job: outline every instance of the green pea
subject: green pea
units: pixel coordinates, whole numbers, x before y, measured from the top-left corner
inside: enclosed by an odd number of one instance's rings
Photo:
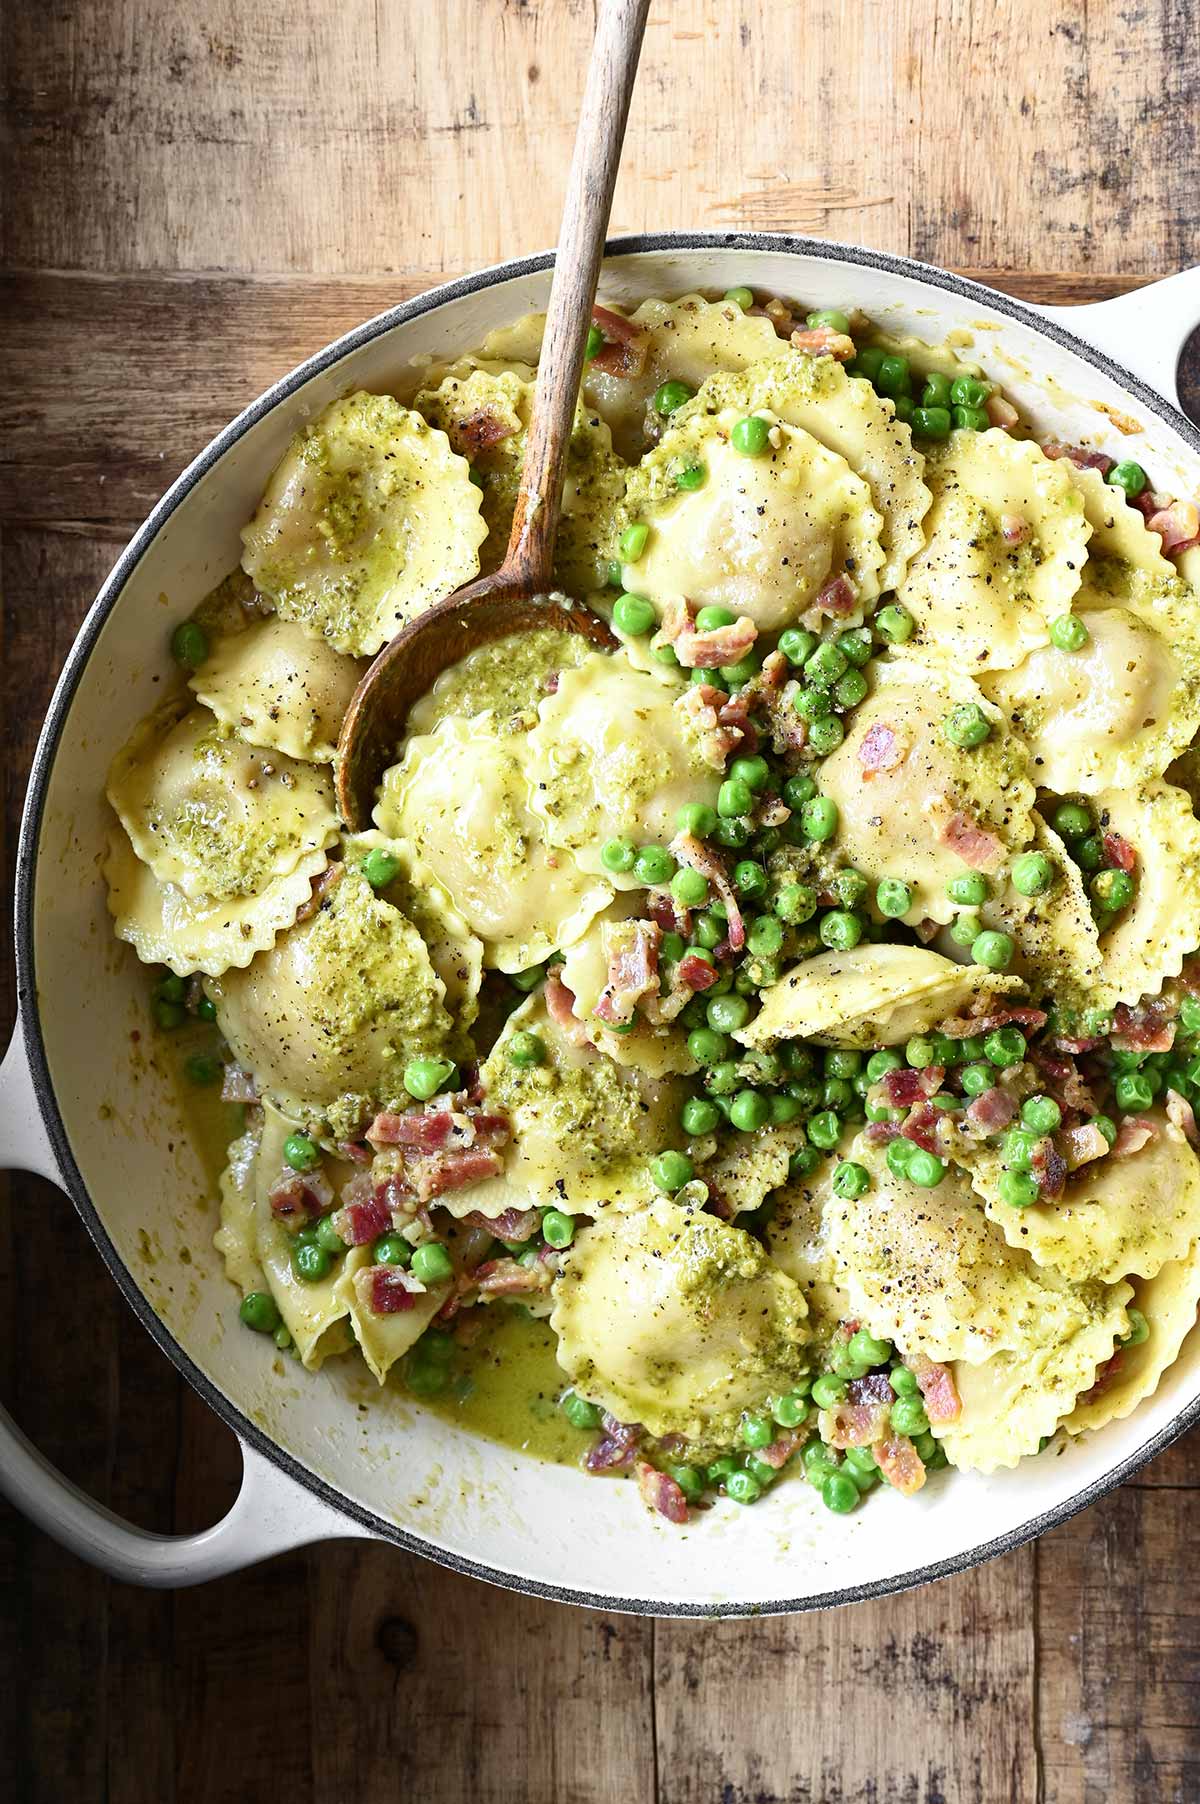
[[[754,294],[748,287],[738,286],[726,291],[723,297],[725,301],[737,306],[743,311],[748,311],[754,304]]]
[[[283,1322],[275,1329],[272,1338],[277,1348],[282,1351],[289,1351],[293,1345],[292,1335]]]
[[[677,666],[679,661],[673,646],[669,644],[656,645],[650,648],[650,655],[652,659],[666,666]]]
[[[850,321],[845,313],[837,309],[823,309],[806,314],[806,325],[810,328],[815,329],[826,327],[840,334],[846,335],[850,334]]]
[[[910,911],[913,901],[913,893],[908,884],[898,880],[888,878],[880,881],[876,890],[876,904],[881,914],[887,919],[900,919]]]
[[[717,604],[710,604],[701,608],[696,615],[695,626],[701,632],[715,631],[735,623],[736,617],[732,610]]]
[[[728,778],[721,783],[718,793],[717,808],[719,816],[726,819],[748,815],[753,807],[753,794],[747,785],[739,780]]]
[[[290,1262],[294,1275],[301,1281],[307,1283],[319,1282],[327,1276],[331,1265],[331,1254],[314,1240],[299,1240],[291,1247]]]
[[[664,1192],[673,1193],[692,1180],[694,1173],[694,1164],[686,1153],[675,1150],[666,1150],[656,1156],[651,1162],[651,1175],[656,1186]]]
[[[1100,870],[1091,880],[1089,890],[1095,904],[1108,912],[1115,913],[1128,906],[1133,899],[1136,887],[1132,876],[1122,869]]]
[[[693,463],[682,467],[677,470],[674,477],[675,484],[678,489],[685,491],[695,491],[702,487],[706,477],[706,468],[701,464]]]
[[[873,383],[882,395],[893,397],[911,394],[911,375],[908,360],[905,356],[885,354],[881,361]]]
[[[316,1223],[316,1243],[331,1255],[339,1255],[345,1251],[346,1244],[334,1223],[331,1215],[325,1215]]]
[[[723,1455],[707,1467],[707,1477],[710,1484],[714,1486],[722,1486],[730,1476],[741,1469],[736,1458],[731,1455]]]
[[[752,923],[748,931],[746,942],[749,953],[756,958],[772,958],[781,951],[784,937],[780,921],[773,916],[759,915]]]
[[[898,1399],[890,1408],[891,1424],[895,1432],[911,1437],[928,1432],[929,1420],[922,1401],[915,1397]]]
[[[1082,804],[1068,802],[1059,805],[1054,814],[1052,824],[1056,832],[1065,840],[1069,842],[1083,837],[1092,831],[1093,822],[1090,810]]]
[[[1035,1133],[1041,1135],[1053,1132],[1061,1125],[1062,1115],[1060,1105],[1052,1098],[1043,1094],[1034,1094],[1025,1099],[1021,1106],[1021,1119],[1025,1126]]]
[[[377,847],[371,849],[362,860],[359,868],[373,890],[381,890],[387,888],[394,880],[400,869],[399,862],[395,857],[382,848]]]
[[[836,1166],[833,1176],[833,1187],[836,1193],[844,1198],[855,1199],[864,1195],[870,1187],[870,1174],[861,1164],[851,1161],[843,1161]]]
[[[1032,1166],[1033,1156],[1037,1143],[1037,1136],[1027,1128],[1011,1128],[1002,1136],[1000,1144],[1002,1157],[1006,1166],[1011,1169],[1019,1171],[1029,1171]]]
[[[753,836],[753,830],[749,821],[743,818],[724,818],[719,820],[713,836],[721,846],[733,850],[743,850],[749,843]]]
[[[553,1208],[545,1211],[542,1217],[541,1226],[543,1237],[547,1244],[557,1250],[565,1249],[572,1244],[575,1234],[575,1223],[571,1216]]]
[[[992,393],[992,383],[972,376],[966,375],[955,378],[951,384],[950,397],[952,405],[961,407],[980,408]]]
[[[931,372],[925,377],[921,397],[921,405],[925,408],[936,408],[948,410],[951,404],[951,378],[940,372]]]
[[[1034,851],[1020,854],[1013,862],[1010,875],[1013,888],[1023,896],[1032,897],[1044,894],[1051,888],[1054,878],[1054,867],[1050,859],[1043,853]]]
[[[735,865],[732,874],[734,885],[742,899],[755,900],[764,895],[768,887],[767,875],[762,865],[755,860],[741,860]]]
[[[866,1329],[859,1329],[850,1338],[847,1349],[849,1356],[858,1363],[869,1368],[884,1364],[894,1357],[894,1348],[890,1342],[871,1335]]]
[[[709,1002],[707,1012],[708,1025],[722,1034],[733,1033],[745,1026],[751,1015],[751,1005],[743,996],[732,994],[715,998]]]
[[[521,993],[528,994],[538,987],[544,980],[546,973],[546,967],[543,963],[521,972],[509,974],[509,982]]]
[[[683,906],[687,908],[697,907],[706,900],[708,892],[708,881],[701,873],[691,867],[683,866],[672,877],[670,885],[672,895]]]
[[[702,950],[713,950],[727,937],[727,925],[708,910],[696,916],[693,926],[693,936]]]
[[[828,688],[847,671],[847,660],[835,643],[827,641],[819,644],[804,664],[804,673],[809,682],[818,688]]]
[[[919,1386],[915,1374],[903,1364],[899,1363],[893,1367],[888,1376],[891,1388],[897,1397],[916,1397],[919,1392]]]
[[[824,1068],[826,1075],[843,1079],[850,1079],[856,1076],[863,1066],[863,1054],[856,1049],[834,1048],[824,1054]]]
[[[889,1072],[901,1068],[904,1062],[900,1054],[891,1049],[884,1049],[871,1054],[866,1065],[866,1074],[872,1083],[877,1083]]]
[[[821,1498],[826,1508],[835,1513],[849,1513],[858,1505],[860,1493],[857,1486],[850,1475],[842,1471],[834,1471],[825,1476],[820,1487]]]
[[[948,880],[946,887],[949,898],[957,903],[970,908],[977,908],[987,901],[989,894],[989,885],[986,877],[980,872],[970,872]]]
[[[749,1472],[738,1470],[729,1474],[725,1482],[726,1495],[740,1504],[749,1505],[758,1500],[762,1494],[762,1486]]]
[[[844,1458],[845,1466],[857,1480],[859,1475],[868,1476],[878,1472],[878,1466],[873,1453],[869,1447],[850,1447],[845,1450]]]
[[[770,780],[770,768],[765,758],[756,755],[735,758],[729,767],[728,776],[733,780],[742,782],[753,792],[761,791]]]
[[[692,1097],[684,1104],[681,1114],[681,1124],[685,1133],[691,1137],[700,1137],[715,1132],[722,1118],[720,1108],[708,1098]]]
[[[794,710],[805,720],[812,724],[831,715],[833,706],[832,697],[826,690],[805,684],[793,693],[792,703]]]
[[[841,1122],[836,1112],[825,1110],[811,1116],[806,1126],[807,1135],[812,1145],[823,1151],[834,1150],[841,1135]]]
[[[567,1390],[559,1400],[559,1408],[572,1426],[582,1430],[590,1430],[600,1427],[602,1420],[602,1412],[599,1407],[580,1396],[574,1390]]]
[[[811,1395],[814,1405],[820,1409],[831,1409],[844,1400],[846,1393],[845,1384],[833,1374],[820,1374],[813,1383]]]
[[[796,628],[788,628],[779,636],[778,647],[793,667],[803,665],[812,654],[819,642],[818,635],[804,629]]]
[[[244,1297],[239,1308],[239,1319],[247,1327],[258,1333],[273,1333],[280,1324],[280,1315],[276,1304],[270,1293],[253,1291]]]
[[[795,1149],[789,1157],[788,1175],[790,1181],[798,1181],[811,1175],[821,1162],[820,1152],[814,1147],[806,1145]]]
[[[1008,1206],[1016,1208],[1029,1207],[1038,1201],[1039,1189],[1037,1182],[1031,1175],[1017,1171],[1005,1171],[999,1178],[997,1188],[1000,1199]]]
[[[194,670],[204,663],[208,656],[209,648],[207,636],[203,629],[194,621],[185,621],[176,627],[171,637],[170,646],[172,656],[185,669]]]
[[[613,612],[613,622],[618,631],[627,637],[635,638],[647,635],[653,631],[657,624],[657,617],[653,604],[646,598],[632,593],[622,593],[615,602]]]
[[[222,1078],[223,1068],[220,1060],[210,1055],[194,1055],[185,1060],[185,1071],[189,1081],[199,1087],[211,1086]]]
[[[1149,1106],[1154,1098],[1154,1090],[1151,1081],[1143,1072],[1128,1072],[1117,1078],[1114,1085],[1114,1093],[1118,1106],[1125,1112],[1136,1112]]]
[[[760,1092],[745,1088],[738,1091],[731,1104],[729,1118],[731,1126],[743,1132],[753,1132],[765,1126],[769,1119],[770,1110],[768,1101]]]
[[[922,405],[914,408],[911,424],[914,433],[931,440],[938,441],[948,438],[952,425],[952,416],[949,408],[938,405]]]
[[[412,1247],[402,1234],[395,1232],[389,1232],[379,1237],[374,1243],[372,1250],[374,1264],[409,1266],[412,1260]]]
[[[546,1059],[546,1048],[544,1042],[536,1032],[528,1030],[519,1030],[512,1035],[507,1044],[507,1057],[510,1064],[519,1069],[529,1068],[542,1065]]]
[[[590,361],[596,357],[603,347],[605,342],[603,334],[599,327],[593,324],[589,327],[585,347],[585,360]]]
[[[668,883],[677,869],[674,858],[663,847],[648,845],[639,849],[635,858],[633,869],[638,881],[648,887],[655,887]]]
[[[811,919],[816,912],[818,904],[816,892],[808,885],[795,883],[784,885],[777,893],[772,904],[773,909],[782,921],[792,925],[800,925]]]
[[[1143,1312],[1130,1305],[1127,1309],[1127,1315],[1130,1326],[1129,1331],[1117,1344],[1122,1347],[1130,1347],[1142,1344],[1148,1339],[1150,1330],[1148,1322]]]
[[[752,679],[761,667],[761,661],[755,653],[751,652],[735,664],[721,666],[722,675],[731,693]]]
[[[730,442],[735,450],[744,455],[754,457],[762,456],[769,448],[770,424],[759,415],[750,415],[736,422],[730,434]]]
[[[1012,960],[1015,950],[1014,942],[1008,934],[999,931],[985,930],[972,943],[971,956],[974,963],[991,970],[1000,971],[1006,970]]]
[[[1002,1068],[1018,1064],[1024,1059],[1027,1047],[1026,1037],[1020,1029],[1014,1026],[1005,1026],[994,1030],[986,1035],[984,1041],[985,1056],[993,1065]]]
[[[794,1393],[789,1393],[775,1399],[770,1406],[773,1420],[782,1428],[794,1428],[799,1426],[807,1419],[808,1407],[804,1398]]]
[[[905,1047],[905,1058],[908,1065],[915,1069],[924,1069],[936,1063],[936,1050],[932,1039],[925,1035],[916,1035],[909,1038]]]
[[[1076,615],[1067,614],[1055,618],[1049,625],[1049,636],[1054,647],[1066,652],[1078,652],[1089,641],[1090,635],[1085,622]]]
[[[445,1282],[453,1276],[453,1263],[445,1247],[436,1242],[426,1242],[415,1249],[412,1256],[411,1267],[413,1273],[422,1283],[433,1284]]]
[[[873,383],[876,378],[886,353],[881,347],[867,346],[859,349],[856,353],[857,372]]]
[[[920,1147],[915,1147],[907,1162],[906,1175],[911,1182],[923,1188],[935,1188],[942,1182],[946,1172],[946,1165],[940,1158]]]
[[[839,816],[837,804],[830,798],[816,794],[801,808],[801,827],[805,838],[815,843],[823,843],[832,838],[838,828]]]
[[[831,949],[839,951],[849,951],[859,944],[862,938],[863,928],[860,918],[850,911],[839,909],[830,909],[822,916],[819,926],[819,934],[822,944]]]
[[[868,691],[868,681],[858,669],[849,669],[833,686],[832,697],[836,706],[841,709],[851,709],[864,699]]]
[[[815,754],[821,757],[827,756],[841,744],[844,737],[844,728],[840,720],[833,716],[816,719],[810,725],[808,737],[808,745]]]
[[[311,1138],[298,1132],[289,1135],[285,1140],[283,1150],[284,1159],[290,1168],[299,1173],[303,1173],[312,1169],[319,1163],[321,1155],[317,1146]]]
[[[838,638],[835,645],[853,668],[860,669],[868,664],[874,652],[874,647],[870,629],[866,626],[846,630]]]
[[[985,409],[962,406],[955,406],[952,410],[952,418],[954,426],[959,429],[981,431],[987,430],[991,423]]]
[[[691,834],[698,838],[707,838],[716,826],[718,817],[715,810],[705,803],[688,803],[679,809],[676,818],[677,827],[682,832]]]
[[[902,604],[894,603],[882,608],[874,617],[874,628],[878,636],[888,643],[897,644],[906,642],[912,637],[916,624],[913,616]]]
[[[186,1010],[182,1004],[169,1001],[160,996],[154,1000],[152,1007],[153,1017],[158,1027],[165,1031],[172,1031],[181,1027],[186,1019]]]
[[[983,743],[990,736],[991,724],[980,706],[974,703],[966,703],[955,708],[943,723],[943,730],[946,738],[957,747],[971,749]]]
[[[663,962],[670,963],[676,963],[684,957],[686,950],[686,943],[681,935],[671,929],[662,934],[660,942],[660,956]]]
[[[1194,1035],[1200,1032],[1200,997],[1190,994],[1184,994],[1179,1004],[1179,1024],[1185,1034]]]
[[[209,997],[202,995],[199,999],[196,1006],[196,1013],[198,1018],[206,1022],[212,1022],[216,1020],[217,1012],[215,1004]]]
[[[420,1101],[428,1101],[441,1092],[455,1088],[458,1080],[458,1068],[454,1062],[445,1058],[422,1057],[409,1061],[404,1068],[403,1085],[411,1096]]]
[[[742,1081],[738,1063],[730,1058],[713,1063],[705,1075],[705,1085],[709,1092],[717,1096],[731,1096],[739,1087]]]
[[[1129,498],[1133,499],[1142,493],[1148,485],[1148,477],[1141,465],[1132,460],[1124,460],[1117,463],[1108,471],[1105,480],[1108,484],[1121,487]]]
[[[633,563],[640,559],[645,549],[649,535],[649,526],[641,522],[632,524],[625,529],[618,544],[621,556],[626,562]]]
[[[656,391],[653,398],[654,409],[660,416],[667,417],[694,397],[694,392],[687,384],[677,379],[671,379],[661,384]]]
[[[768,1446],[775,1437],[770,1419],[765,1416],[748,1413],[742,1417],[740,1429],[742,1442],[751,1449],[757,1449]]]

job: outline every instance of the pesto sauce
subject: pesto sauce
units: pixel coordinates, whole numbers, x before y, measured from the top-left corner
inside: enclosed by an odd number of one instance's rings
[[[581,635],[549,626],[538,631],[515,633],[479,648],[438,676],[431,692],[411,710],[409,733],[430,734],[442,720],[452,715],[471,717],[491,709],[499,723],[527,710],[532,711],[548,691],[548,683],[559,671],[579,665],[595,648]]]

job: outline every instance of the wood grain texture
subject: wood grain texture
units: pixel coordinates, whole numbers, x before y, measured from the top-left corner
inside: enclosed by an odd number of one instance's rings
[[[246,1800],[507,1804],[1188,1804],[1200,1794],[1200,1588],[1196,1522],[1200,1435],[1191,1436],[1120,1492],[1037,1546],[921,1593],[814,1618],[716,1625],[607,1618],[520,1599],[382,1549],[327,1547],[173,1598],[110,1586],[0,1509],[0,1798],[30,1804],[242,1804]],[[0,16],[0,176],[6,201],[0,240],[0,708],[5,740],[0,842],[8,901],[17,819],[38,724],[78,621],[128,533],[193,454],[269,382],[348,327],[441,278],[552,242],[593,21],[592,0],[295,1],[283,12],[253,0],[11,0]],[[1198,260],[1200,137],[1190,99],[1192,10],[1181,0],[863,0],[782,6],[763,0],[655,0],[612,229],[756,226],[867,241],[952,265],[1035,299],[1091,300]],[[238,1485],[236,1446],[133,1323],[74,1214],[49,1187],[22,1178],[0,1210],[0,1396],[73,1478],[149,1527],[189,1531],[221,1515]],[[0,1030],[12,1003],[9,961],[0,960]],[[48,1298],[46,1272],[69,1286]]]

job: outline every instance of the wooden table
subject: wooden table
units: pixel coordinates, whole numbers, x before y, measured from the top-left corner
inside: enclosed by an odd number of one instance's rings
[[[518,1599],[389,1550],[334,1545],[174,1598],[115,1587],[0,1512],[0,1798],[44,1804],[216,1804],[220,1800],[556,1804],[961,1804],[1126,1804],[1200,1797],[1200,1525],[1195,1436],[1102,1504],[1014,1556],[910,1596],[807,1618],[715,1625],[612,1618]],[[6,87],[2,480],[4,779],[9,870],[29,758],[47,696],[83,611],[126,536],[180,467],[255,391],[339,330],[450,273],[550,243],[593,12],[583,0],[290,0],[8,0],[1,43]],[[1164,0],[948,0],[658,1],[648,37],[613,229],[742,225],[865,241],[968,269],[1032,297],[1089,299],[1197,260],[1200,147],[1187,97],[1197,69],[1190,9]],[[13,1182],[13,1211],[0,1211],[0,1390],[17,1417],[71,1476],[113,1507],[163,1531],[214,1521],[237,1486],[235,1447],[135,1326],[67,1204],[39,1183]]]

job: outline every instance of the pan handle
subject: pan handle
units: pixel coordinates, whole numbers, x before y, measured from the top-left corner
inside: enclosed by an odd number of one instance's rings
[[[174,1536],[151,1533],[125,1521],[72,1485],[33,1445],[7,1414],[0,1408],[0,1493],[42,1530],[85,1561],[126,1582],[161,1588],[184,1587],[227,1574],[279,1553],[326,1539],[366,1536],[371,1532],[325,1503],[242,1440],[243,1474],[238,1497],[223,1520],[196,1535]],[[22,1028],[19,1021],[0,1069],[0,1169],[30,1170],[64,1188],[35,1095]]]
[[[1044,306],[1037,309],[1043,316],[1065,327],[1133,373],[1179,408],[1181,404],[1177,377],[1181,354],[1200,318],[1200,267],[1195,267],[1103,302],[1071,306]]]

